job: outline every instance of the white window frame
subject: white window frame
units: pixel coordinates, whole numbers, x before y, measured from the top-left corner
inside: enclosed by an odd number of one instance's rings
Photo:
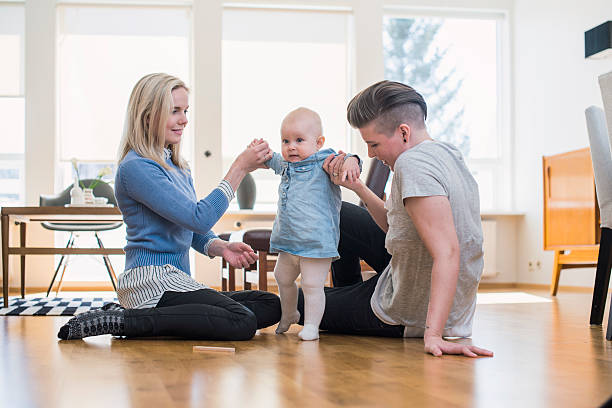
[[[496,21],[497,32],[496,39],[497,59],[496,63],[497,73],[497,134],[497,158],[466,158],[467,165],[475,171],[480,167],[492,171],[494,175],[494,180],[500,180],[494,186],[493,208],[487,208],[486,211],[508,211],[514,208],[513,157],[513,142],[511,124],[510,63],[510,43],[509,12],[504,10],[494,10],[453,9],[443,8],[400,6],[384,6],[384,16],[394,18],[435,17],[444,18],[483,19]]]
[[[26,153],[5,153],[0,150],[0,161],[13,161],[19,163],[19,180],[18,182],[20,186],[19,195],[20,198],[18,202],[21,204],[25,203],[26,199],[25,176],[25,167]],[[21,66],[20,77],[20,88],[18,94],[0,94],[1,99],[9,99],[22,98],[24,101],[24,115],[27,122],[27,115],[25,115],[25,37],[26,29],[24,26],[24,35],[21,39],[21,51],[22,49],[20,65]],[[0,1],[0,5],[17,6],[22,6],[25,15],[25,6],[24,2],[18,1]],[[25,133],[24,135],[24,145],[25,143]]]

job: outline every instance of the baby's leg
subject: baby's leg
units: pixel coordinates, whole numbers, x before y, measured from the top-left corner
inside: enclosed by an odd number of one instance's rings
[[[286,332],[292,324],[299,321],[300,315],[297,309],[298,288],[295,282],[300,272],[299,265],[299,257],[288,253],[280,252],[276,264],[274,271],[274,275],[277,281],[280,295],[282,316],[275,333],[279,334]]]
[[[325,306],[324,284],[331,265],[331,258],[300,258],[300,267],[302,274],[302,288],[304,295],[304,329],[298,334],[302,340],[315,340],[319,338],[319,326],[324,312]]]

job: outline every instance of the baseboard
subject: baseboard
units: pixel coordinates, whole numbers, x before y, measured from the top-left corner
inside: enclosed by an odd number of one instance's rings
[[[483,289],[487,290],[492,289],[512,289],[517,287],[517,284],[515,283],[492,282],[483,282],[481,281],[479,285],[479,289]]]
[[[61,292],[80,291],[114,291],[113,286],[108,282],[75,282],[77,281],[64,284],[62,285]],[[48,286],[43,287],[31,286],[27,286],[25,289],[26,294],[33,293],[46,293]],[[20,287],[9,287],[9,295],[20,295],[21,291]],[[52,289],[51,293],[54,293],[56,289],[56,284]]]
[[[560,285],[557,292],[583,293],[593,293],[593,287],[574,286],[570,286]],[[543,290],[550,291],[550,285],[546,284],[538,284],[518,283],[516,287],[521,289],[534,290]]]
[[[489,290],[494,289],[512,289],[535,290],[541,290],[550,291],[550,284],[515,283],[510,283],[488,282],[480,282],[479,289]],[[558,287],[558,291],[564,292],[575,293],[593,293],[593,287],[571,286],[566,286],[562,285]]]

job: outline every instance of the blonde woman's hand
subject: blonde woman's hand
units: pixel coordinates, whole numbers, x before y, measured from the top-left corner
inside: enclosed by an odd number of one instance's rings
[[[222,251],[221,255],[229,264],[235,268],[243,268],[247,267],[255,262],[258,258],[257,254],[253,250],[250,246],[242,242],[227,242],[227,243]]]
[[[235,162],[248,173],[258,168],[266,168],[264,163],[271,158],[273,153],[270,149],[267,142],[260,140],[255,140],[249,144],[245,150],[238,156]]]

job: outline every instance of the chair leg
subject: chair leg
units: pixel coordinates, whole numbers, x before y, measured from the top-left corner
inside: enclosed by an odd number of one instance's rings
[[[21,298],[23,299],[25,296],[25,277],[26,259],[25,255],[21,255],[20,259],[21,285]],[[26,241],[26,223],[23,222],[19,223],[20,227],[20,247],[25,247]]]
[[[607,329],[606,338],[608,340],[612,340],[612,298],[611,296],[610,304],[610,308],[609,312]]]
[[[244,285],[243,283],[244,290],[250,290],[252,289],[252,285],[250,281],[249,283],[247,280],[247,268],[243,269],[243,279]]]
[[[551,296],[556,296],[558,289],[559,280],[562,266],[559,262],[559,258],[561,254],[561,251],[555,251],[554,260],[553,271],[551,283],[550,292]]]
[[[108,273],[115,292],[117,291],[116,283],[117,279],[109,257],[107,256],[109,255],[103,255],[103,259]],[[102,242],[97,233],[96,231],[95,233],[95,237],[97,241],[99,248],[103,249],[104,247]]]
[[[229,291],[234,291],[236,290],[235,285],[235,269],[230,263],[228,266],[228,287]]]
[[[56,290],[56,297],[59,297],[59,292],[60,292],[63,281],[64,276],[68,263],[68,261],[70,257],[70,255],[67,255],[66,258],[66,262],[65,260],[64,266],[61,273],[60,278],[57,289]]]
[[[267,272],[268,274],[267,265],[267,257],[268,253],[264,251],[259,251],[258,272],[258,289],[262,291],[267,291]]]
[[[596,273],[593,295],[592,305],[590,319],[590,324],[597,325],[601,325],[603,320],[612,264],[612,230],[607,228],[601,228],[601,236]]]
[[[62,255],[54,273],[53,277],[47,291],[46,296],[48,297],[57,276],[59,270],[65,258],[65,255]],[[73,233],[71,232],[69,239],[66,245],[66,249],[72,246],[73,237]]]

